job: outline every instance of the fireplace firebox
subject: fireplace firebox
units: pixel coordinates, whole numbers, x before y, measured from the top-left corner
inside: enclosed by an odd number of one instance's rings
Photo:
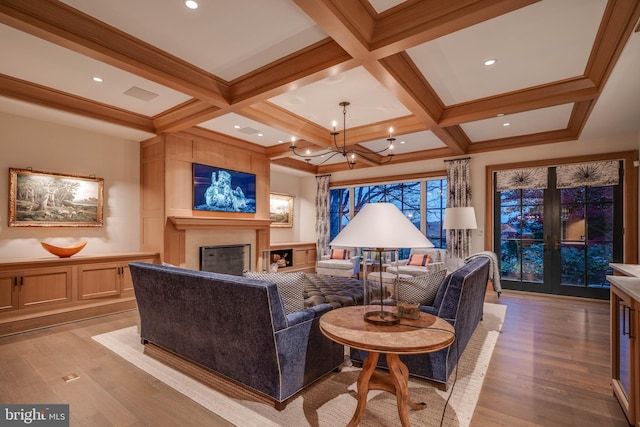
[[[251,244],[242,244],[240,245],[228,245],[206,246],[200,247],[200,270],[205,271],[242,276],[243,272],[250,269],[251,257]]]

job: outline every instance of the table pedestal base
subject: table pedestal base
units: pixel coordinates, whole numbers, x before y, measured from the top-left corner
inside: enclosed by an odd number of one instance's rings
[[[414,403],[409,396],[408,389],[408,382],[409,372],[407,367],[399,358],[398,354],[390,353],[386,354],[389,373],[376,371],[376,367],[380,353],[370,351],[368,356],[364,362],[362,369],[357,381],[357,389],[358,401],[356,410],[354,415],[350,421],[347,427],[356,427],[359,423],[364,413],[367,401],[367,397],[369,390],[380,390],[396,394],[399,417],[403,427],[410,425],[407,408],[407,406],[415,410],[420,410],[425,408],[425,403]]]

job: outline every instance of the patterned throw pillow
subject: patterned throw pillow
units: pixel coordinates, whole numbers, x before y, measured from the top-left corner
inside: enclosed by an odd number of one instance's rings
[[[399,301],[406,302],[413,304],[428,305],[432,305],[438,290],[447,272],[445,268],[442,270],[428,273],[420,276],[408,278],[399,278],[397,284],[397,293]]]
[[[431,255],[429,254],[412,254],[414,255],[410,255],[407,265],[418,266],[425,266],[429,263],[431,259]]]
[[[303,272],[283,273],[271,273],[245,272],[243,277],[271,282],[275,283],[284,305],[286,314],[304,310],[304,298],[303,293],[305,280],[305,275]]]
[[[343,260],[349,259],[350,255],[350,250],[348,249],[331,249],[330,258],[331,259],[345,259]]]

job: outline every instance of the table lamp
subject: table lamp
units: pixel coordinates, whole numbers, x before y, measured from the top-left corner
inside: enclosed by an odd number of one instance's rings
[[[433,247],[432,243],[420,231],[396,206],[390,203],[367,203],[329,244],[332,246],[364,248],[377,251],[380,276],[380,310],[365,311],[364,320],[371,323],[386,325],[396,324],[400,321],[396,313],[383,310],[383,302],[386,292],[382,272],[382,252],[402,248]],[[365,292],[365,305],[368,291],[367,274],[362,278]]]
[[[443,224],[442,228],[448,230],[466,230],[477,229],[477,225],[476,221],[475,212],[473,207],[451,207],[445,209]],[[463,250],[462,257],[465,258],[468,256],[468,250]]]

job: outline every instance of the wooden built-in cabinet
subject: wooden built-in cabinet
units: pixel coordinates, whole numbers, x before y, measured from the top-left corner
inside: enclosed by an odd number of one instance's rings
[[[285,243],[273,244],[269,247],[271,251],[281,251],[290,250],[293,254],[293,259],[290,266],[283,268],[279,268],[278,271],[287,272],[301,271],[311,273],[315,273],[317,251],[316,253],[316,243],[311,243],[303,242],[301,243]]]
[[[640,427],[640,344],[638,335],[640,331],[640,278],[636,276],[640,271],[639,267],[625,264],[612,264],[615,275],[607,277],[610,283],[611,333],[612,388],[630,424],[636,427]]]
[[[110,313],[135,308],[135,298],[128,263],[135,261],[159,263],[159,255],[154,253],[136,253],[93,256],[83,256],[68,258],[45,258],[29,260],[0,261],[0,336],[26,330]]]

